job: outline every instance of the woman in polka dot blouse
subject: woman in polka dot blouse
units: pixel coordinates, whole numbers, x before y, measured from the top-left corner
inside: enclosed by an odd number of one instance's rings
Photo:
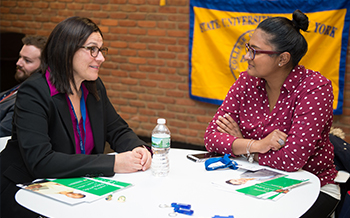
[[[293,12],[293,20],[281,17],[268,18],[259,24],[246,46],[247,53],[244,57],[248,64],[248,69],[240,74],[240,76],[230,89],[225,99],[207,128],[204,138],[206,149],[211,152],[226,153],[236,156],[247,155],[249,161],[258,161],[260,165],[265,165],[290,172],[302,169],[313,173],[320,179],[321,191],[316,202],[303,217],[327,217],[335,208],[340,198],[339,186],[333,181],[337,174],[333,161],[334,155],[333,148],[328,136],[333,118],[333,92],[331,82],[319,73],[305,68],[298,64],[307,51],[307,43],[305,39],[300,33],[300,29],[306,31],[308,27],[308,17],[299,10]]]

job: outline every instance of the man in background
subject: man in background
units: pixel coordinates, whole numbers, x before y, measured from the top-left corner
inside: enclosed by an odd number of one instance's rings
[[[40,56],[41,58],[41,53],[47,40],[47,38],[43,36],[27,36],[22,39],[23,44],[24,44],[19,54],[19,58],[16,64],[16,71],[15,78],[20,84],[10,89],[0,93],[0,137],[9,136],[11,135],[12,127],[12,119],[16,98],[16,94],[19,87],[22,82],[26,80],[29,76],[39,68],[41,63]]]

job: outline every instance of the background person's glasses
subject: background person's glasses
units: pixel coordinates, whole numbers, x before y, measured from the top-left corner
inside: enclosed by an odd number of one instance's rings
[[[90,55],[95,58],[96,57],[97,57],[99,52],[101,52],[104,57],[108,54],[108,48],[106,47],[99,48],[96,46],[81,46],[81,48],[84,48],[90,50]]]
[[[249,55],[252,61],[253,59],[254,61],[255,56],[257,53],[272,54],[279,54],[283,52],[273,51],[257,50],[256,50],[247,43],[245,45],[246,52],[250,54]]]

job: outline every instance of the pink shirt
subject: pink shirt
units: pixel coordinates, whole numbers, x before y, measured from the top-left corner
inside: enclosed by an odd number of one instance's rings
[[[86,132],[82,131],[82,139],[84,139],[86,133],[85,153],[87,154],[91,154],[93,147],[94,149],[94,144],[92,131],[90,122],[88,114],[88,110],[86,107],[86,114],[87,112],[86,121]],[[69,99],[67,94],[66,93],[66,98],[70,113],[74,132],[76,148],[76,153],[80,155],[81,151],[79,144],[79,135],[77,129],[76,120],[72,109],[70,105]],[[50,75],[48,71],[46,71],[46,79],[50,89],[51,96],[53,96],[59,93],[54,85],[50,82],[49,78],[49,74]],[[85,102],[89,93],[87,89],[84,84],[82,84],[82,88],[84,92],[84,96]],[[83,124],[82,119],[80,119],[79,124],[80,131],[81,130],[83,130]]]
[[[314,174],[319,178],[322,186],[329,183],[334,183],[333,181],[337,173],[333,160],[334,157],[333,146],[330,142],[328,136],[333,118],[333,93],[331,82],[319,73],[304,68],[300,65],[294,68],[289,75],[282,86],[280,95],[274,108],[270,114],[268,98],[265,87],[265,80],[255,77],[249,76],[246,71],[242,72],[240,76],[230,89],[225,99],[207,128],[204,138],[205,146],[208,151],[214,151],[220,153],[228,153],[232,155],[232,144],[236,137],[223,133],[218,132],[216,121],[219,115],[229,114],[236,121],[240,128],[244,138],[259,140],[264,138],[275,129],[279,129],[288,135],[285,146],[277,151],[269,151],[263,154],[259,154],[259,164],[286,171],[296,171],[301,168]]]

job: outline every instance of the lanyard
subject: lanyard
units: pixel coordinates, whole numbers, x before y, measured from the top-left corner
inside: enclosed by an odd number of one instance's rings
[[[0,102],[4,101],[6,99],[16,92],[19,88],[19,85],[13,88],[7,92],[2,96],[0,98]]]
[[[82,133],[80,130],[79,124],[74,108],[70,99],[68,98],[75,118],[77,131],[78,132],[79,140],[79,144],[81,151],[82,154],[85,154],[86,135],[86,109],[84,96],[84,92],[82,87],[81,86],[82,94],[80,101],[80,108],[82,116],[83,125],[84,141],[82,138]]]
[[[230,156],[229,154],[225,154],[224,157],[213,158],[209,158],[209,159],[205,161],[205,167],[207,171],[210,171],[222,168],[229,168],[234,170],[238,169],[237,165],[238,165],[235,161],[230,159],[229,156]],[[222,164],[218,166],[210,167],[211,163],[212,164],[217,162],[221,162]]]

